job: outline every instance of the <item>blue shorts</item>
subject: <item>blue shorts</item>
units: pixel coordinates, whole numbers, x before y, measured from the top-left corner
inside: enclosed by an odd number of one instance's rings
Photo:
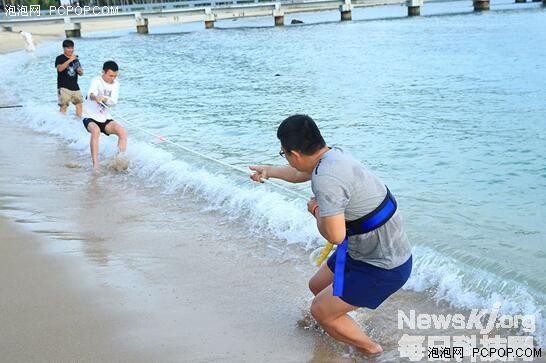
[[[392,269],[385,269],[360,261],[352,259],[348,253],[345,267],[344,286],[343,294],[340,298],[347,303],[355,306],[375,309],[381,305],[387,298],[402,287],[408,279],[411,273],[412,267],[412,256],[405,262],[401,265]],[[328,259],[327,264],[330,270],[335,273],[336,250]]]

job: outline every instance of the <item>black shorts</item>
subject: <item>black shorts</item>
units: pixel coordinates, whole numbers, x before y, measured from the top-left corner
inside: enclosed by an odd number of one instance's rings
[[[85,128],[89,133],[88,126],[90,122],[92,122],[96,124],[99,128],[101,132],[108,136],[110,135],[105,131],[106,125],[107,125],[114,120],[110,119],[108,119],[103,123],[90,118],[85,118],[82,120]]]

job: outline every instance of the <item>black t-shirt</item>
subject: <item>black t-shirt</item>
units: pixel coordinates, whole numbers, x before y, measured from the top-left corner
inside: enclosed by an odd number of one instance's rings
[[[78,58],[70,63],[68,67],[61,72],[57,72],[57,88],[65,88],[74,91],[80,90],[78,83],[78,73],[76,72],[76,68],[81,67]],[[69,59],[66,55],[62,54],[57,56],[55,62],[55,67],[66,62]]]

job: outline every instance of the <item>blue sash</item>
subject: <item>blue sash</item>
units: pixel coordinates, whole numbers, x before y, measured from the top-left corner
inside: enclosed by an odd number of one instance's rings
[[[338,246],[336,250],[335,272],[334,276],[333,287],[333,295],[340,297],[343,295],[344,283],[344,273],[346,261],[347,247],[348,241],[348,237],[345,237],[344,241],[340,244]]]
[[[387,187],[387,195],[381,204],[372,212],[356,220],[350,222],[346,222],[346,236],[342,243],[338,245],[336,252],[335,271],[333,285],[333,296],[343,296],[344,282],[344,273],[345,269],[348,244],[348,237],[355,235],[367,233],[380,227],[386,223],[394,214],[397,208],[397,203]]]

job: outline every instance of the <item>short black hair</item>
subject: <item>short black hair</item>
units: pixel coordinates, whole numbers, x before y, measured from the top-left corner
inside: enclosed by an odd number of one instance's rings
[[[325,146],[325,142],[316,124],[312,118],[307,115],[296,114],[285,119],[278,128],[277,132],[277,136],[280,141],[282,146],[286,152],[298,151],[306,155],[311,155]]]
[[[113,61],[106,61],[103,65],[103,71],[106,72],[109,70],[111,70],[115,72],[117,72],[119,68],[118,67],[117,63]]]
[[[74,48],[74,42],[72,40],[68,39],[67,39],[63,41],[62,46],[64,48]]]

